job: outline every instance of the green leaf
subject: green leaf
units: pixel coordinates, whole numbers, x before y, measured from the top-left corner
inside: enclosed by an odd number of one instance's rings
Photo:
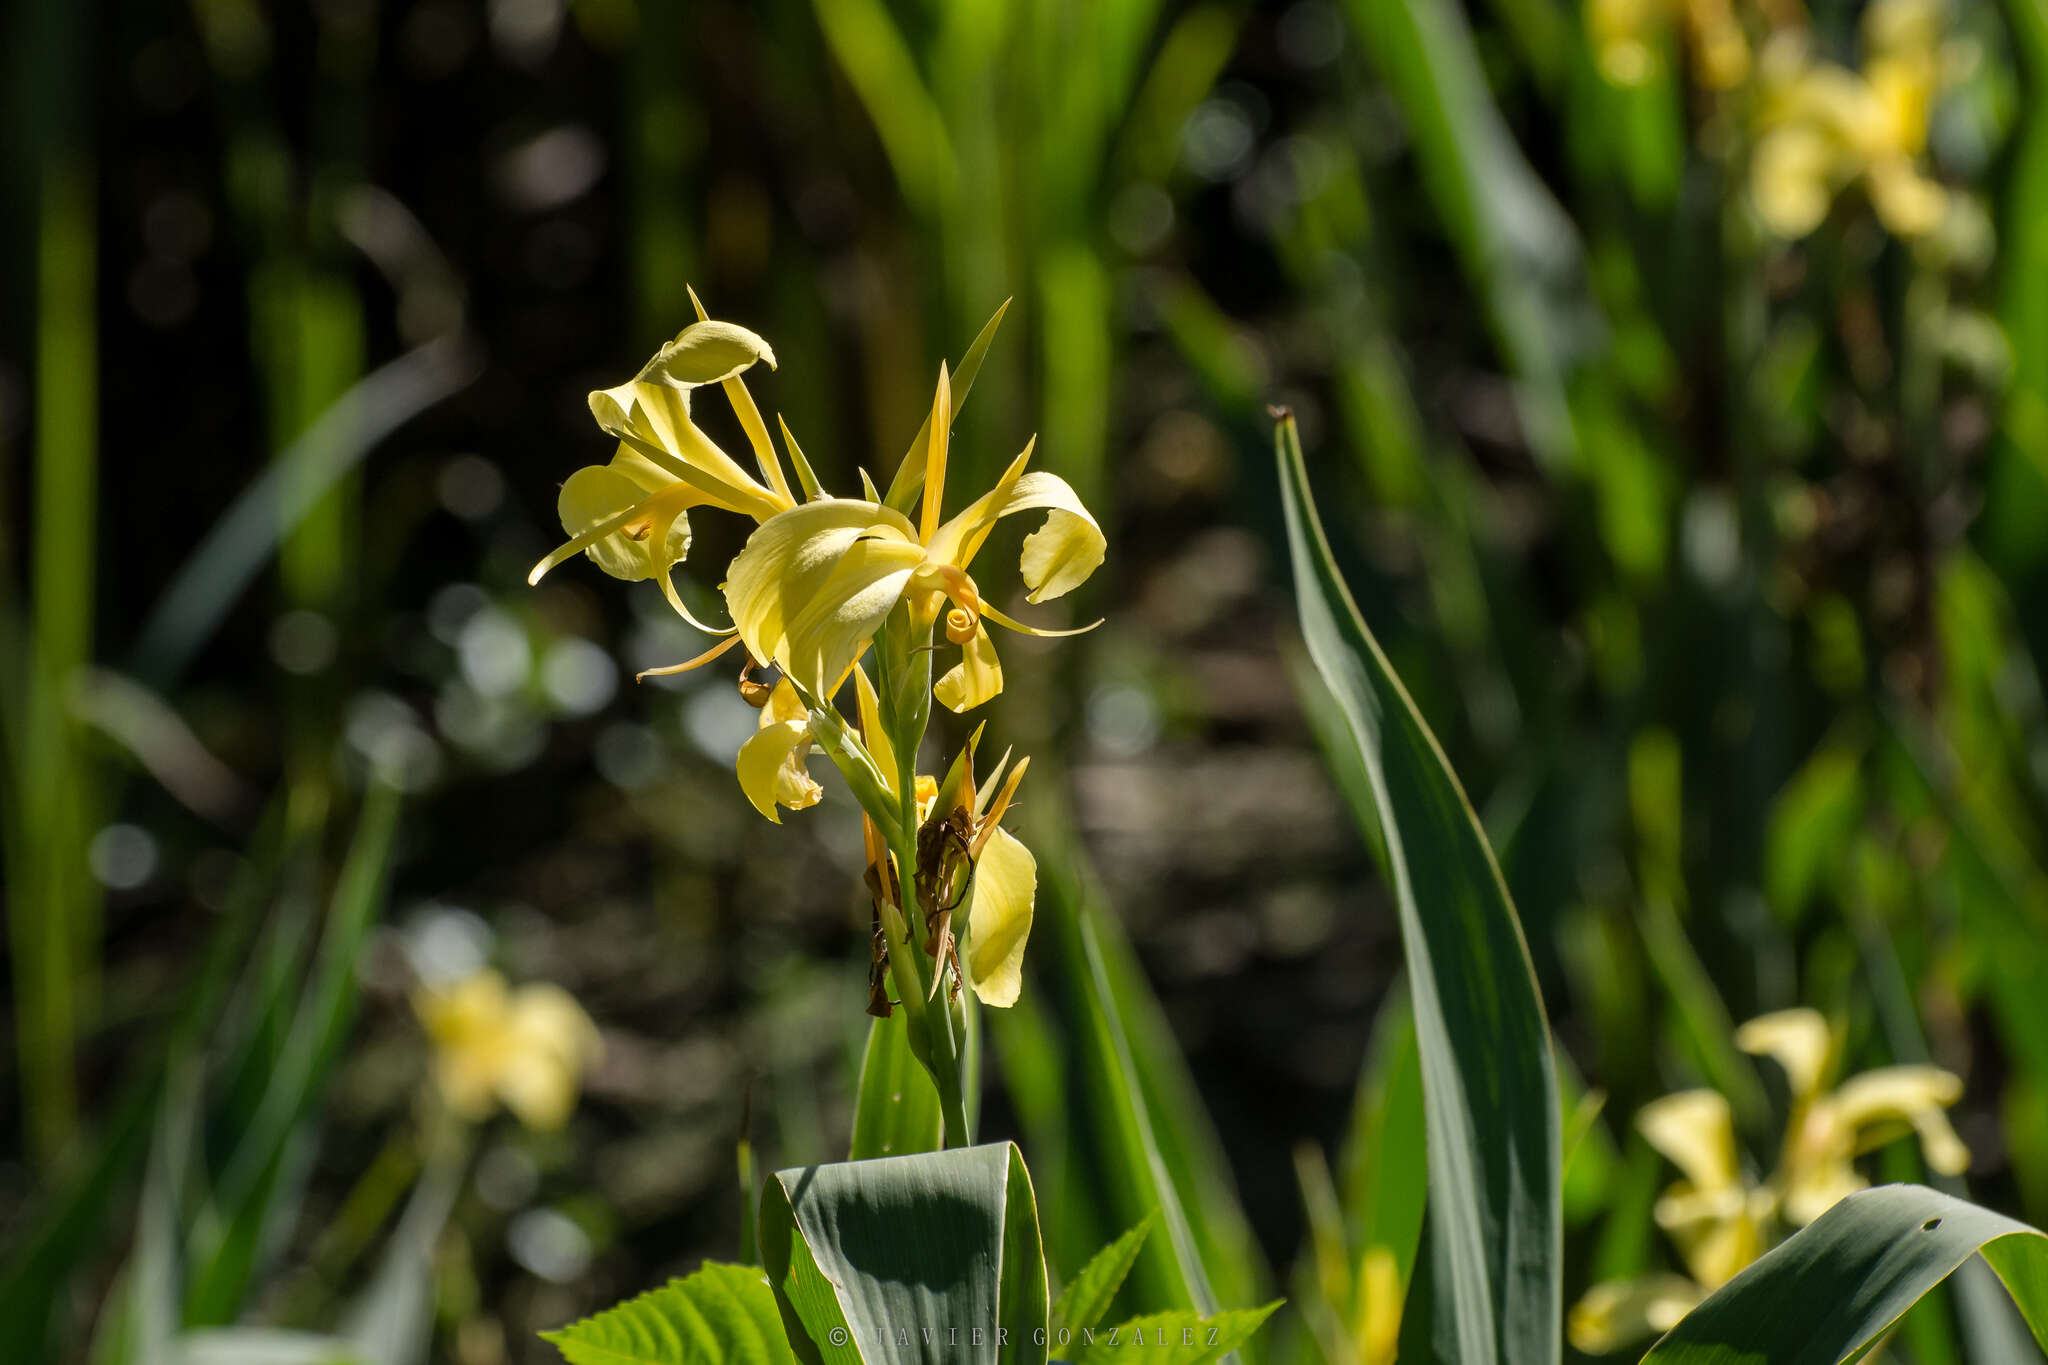
[[[909,1048],[906,1012],[899,1009],[887,1017],[872,1020],[862,1065],[854,1118],[850,1159],[857,1160],[934,1151],[941,1145],[942,1119],[935,1085]]]
[[[1521,928],[1480,825],[1440,748],[1360,615],[1338,571],[1314,508],[1295,424],[1290,415],[1277,425],[1276,447],[1303,631],[1310,654],[1343,709],[1371,780],[1400,918],[1424,1084],[1436,1352],[1459,1365],[1540,1365],[1558,1360],[1561,1342],[1561,1119],[1548,1029]]]
[[[2048,1349],[2048,1237],[2027,1225],[1923,1186],[1891,1185],[1853,1194],[1712,1294],[1644,1357],[1644,1365],[1835,1365],[1858,1356],[1925,1295],[1980,1253],[2012,1294],[2037,1343]]]
[[[912,507],[922,487],[928,449],[930,417],[928,413],[905,456],[896,469],[884,502],[900,511]],[[950,375],[950,386],[953,414],[956,421],[967,400],[984,358],[1011,301],[1006,299],[989,319]]]
[[[1158,1216],[1155,1210],[1099,1252],[1063,1291],[1051,1310],[1054,1326],[1078,1332],[1098,1324],[1127,1276]]]
[[[1259,1308],[1226,1311],[1207,1317],[1187,1310],[1155,1314],[1132,1319],[1107,1332],[1093,1332],[1093,1341],[1075,1357],[1075,1365],[1100,1365],[1104,1362],[1142,1361],[1149,1365],[1197,1365],[1218,1359],[1244,1344],[1279,1306],[1277,1300]]]
[[[1008,1143],[922,1154],[782,1170],[767,1183],[761,1217],[762,1249],[770,1283],[797,1356],[807,1362],[1014,1362],[1042,1365],[1046,1358],[1047,1289],[1035,1200],[1019,1149]]]
[[[1350,1131],[1342,1153],[1340,1195],[1349,1245],[1361,1250],[1381,1245],[1393,1253],[1404,1287],[1412,1273],[1425,1214],[1427,1170],[1423,1085],[1412,1009],[1404,991],[1392,996],[1377,1020],[1353,1106]]]
[[[779,1365],[795,1360],[767,1280],[758,1268],[706,1262],[699,1270],[567,1327],[541,1334],[573,1365]]]
[[[401,802],[397,788],[379,782],[366,792],[356,834],[336,882],[315,965],[294,998],[297,1008],[254,1115],[244,1130],[193,1236],[195,1267],[185,1295],[185,1319],[192,1326],[226,1325],[235,1318],[285,1200],[280,1197],[292,1182],[295,1161],[306,1156],[305,1138],[325,1093],[325,1082],[353,1020],[360,987],[357,970],[363,947],[383,903]]]

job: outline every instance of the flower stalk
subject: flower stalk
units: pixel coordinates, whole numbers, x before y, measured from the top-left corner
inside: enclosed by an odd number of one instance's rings
[[[1023,540],[1017,567],[1028,604],[1061,597],[1079,586],[1104,560],[1103,531],[1063,478],[1028,468],[1037,442],[1029,440],[990,490],[946,517],[946,477],[953,423],[996,325],[993,318],[954,373],[940,365],[932,410],[883,501],[864,472],[861,498],[827,495],[780,416],[776,419],[797,477],[794,490],[742,375],[757,363],[774,368],[773,348],[746,328],[710,320],[699,303],[698,320],[664,345],[631,381],[590,395],[591,414],[617,445],[609,463],[581,468],[564,483],[558,506],[567,540],[532,569],[531,582],[580,554],[616,579],[655,582],[681,619],[722,640],[689,660],[639,675],[683,673],[736,656],[739,692],[759,717],[734,760],[741,795],[768,821],[815,806],[825,794],[806,766],[815,748],[829,755],[861,810],[873,914],[868,1010],[879,1017],[904,1008],[908,1043],[940,1095],[945,1146],[971,1144],[976,1052],[969,993],[992,1008],[1017,1002],[1037,883],[1032,853],[1001,825],[1029,759],[1005,755],[976,787],[972,740],[953,761],[944,783],[917,773],[934,700],[961,714],[1002,693],[1002,669],[988,626],[1050,638],[1084,633],[1014,620],[989,600],[969,569],[1001,519],[1037,511],[1045,521]],[[731,625],[699,621],[671,578],[691,547],[689,512],[702,508],[750,518],[758,524],[718,584]],[[692,395],[715,388],[725,393],[757,459],[759,480],[695,424]],[[934,681],[933,649],[958,650],[958,661]],[[837,707],[850,683],[859,723]]]
[[[883,927],[888,936],[888,962],[901,1007],[906,1010],[911,1050],[931,1076],[940,1098],[945,1147],[968,1146],[973,1142],[965,1091],[966,1034],[963,1003],[946,980],[947,962],[932,957],[905,906],[916,897],[917,839],[921,826],[916,763],[930,718],[930,620],[916,621],[917,613],[906,604],[897,609],[877,637],[876,660],[882,726],[888,734],[897,765],[895,831],[887,849],[895,865],[893,906],[883,897]]]

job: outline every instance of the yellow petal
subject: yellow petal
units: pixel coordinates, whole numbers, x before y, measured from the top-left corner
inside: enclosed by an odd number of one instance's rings
[[[742,745],[735,763],[740,784],[749,802],[771,822],[780,823],[778,805],[801,810],[817,803],[823,790],[809,775],[805,767],[813,737],[808,720],[773,722],[764,721],[762,727]]]
[[[892,742],[880,719],[878,697],[865,671],[857,667],[854,672],[858,719],[862,737],[888,790],[895,795],[898,791],[898,765]]]
[[[1004,510],[1035,448],[1034,436],[991,490],[941,526],[927,544],[928,557],[935,562],[965,568],[978,551]]]
[[[1727,1190],[1737,1185],[1739,1172],[1731,1112],[1726,1099],[1713,1090],[1696,1089],[1663,1097],[1643,1107],[1637,1115],[1636,1126],[1646,1139],[1684,1173],[1694,1190],[1705,1192]]]
[[[490,1118],[497,1100],[497,1082],[500,1069],[487,1054],[473,1049],[440,1052],[436,1060],[435,1073],[436,1088],[448,1110],[466,1122],[481,1123]]]
[[[435,1044],[454,1047],[497,1032],[506,1018],[508,990],[502,975],[486,968],[441,988],[424,988],[415,994],[413,1002],[416,1015]]]
[[[561,1127],[573,1110],[584,1069],[601,1055],[601,1040],[595,1026],[573,996],[560,987],[546,982],[521,986],[512,1000],[507,1064],[498,1078],[498,1090],[506,1105],[527,1127],[543,1132]]]
[[[1662,1274],[1596,1285],[1571,1308],[1568,1321],[1568,1337],[1576,1350],[1591,1355],[1610,1354],[1667,1332],[1701,1301],[1700,1287],[1677,1275]]]
[[[1028,589],[1027,600],[1034,603],[1062,596],[1087,579],[1105,559],[1106,537],[1068,484],[1058,476],[1041,471],[1020,477],[1000,515],[1041,508],[1049,510],[1045,525],[1024,539],[1020,564],[1023,579]]]
[[[632,381],[589,394],[589,407],[599,426],[659,470],[700,490],[707,502],[762,520],[790,504],[787,496],[760,485],[695,425],[690,414],[689,390],[707,382],[720,382],[744,369],[755,358],[773,359],[764,341],[728,323],[698,323],[687,329],[655,355]]]
[[[1830,1160],[1810,1164],[1795,1173],[1785,1188],[1782,1207],[1786,1221],[1795,1226],[1804,1226],[1818,1218],[1842,1199],[1867,1187],[1868,1183],[1847,1160]]]
[[[738,376],[758,361],[775,370],[777,361],[769,344],[754,332],[730,322],[700,321],[684,328],[650,360],[638,378],[682,389],[718,383]]]
[[[1365,1365],[1396,1365],[1403,1305],[1403,1290],[1398,1263],[1392,1250],[1384,1245],[1372,1245],[1366,1250],[1359,1267],[1357,1298],[1360,1318],[1355,1331]]]
[[[771,518],[755,531],[730,567],[725,590],[730,612],[754,658],[774,661],[819,699],[829,697],[894,606],[924,555],[905,517],[877,504],[845,498],[798,506]]]
[[[808,709],[791,681],[786,677],[778,680],[770,691],[768,699],[759,712],[757,728],[764,729],[776,723],[808,723]]]
[[[1836,151],[1827,135],[1802,122],[1771,129],[1758,141],[1751,163],[1750,194],[1760,219],[1774,236],[1793,241],[1809,234],[1826,218],[1832,199]]]
[[[1772,1013],[1747,1021],[1735,1033],[1736,1046],[1753,1055],[1771,1056],[1785,1072],[1795,1106],[1816,1098],[1827,1077],[1832,1044],[1831,1032],[1824,1016],[1810,1008],[1801,1007]]]
[[[1924,237],[1940,226],[1947,211],[1947,193],[1940,184],[1921,175],[1905,157],[1890,157],[1872,164],[1868,177],[1871,201],[1880,219],[1890,231],[1902,237]]]
[[[1730,1216],[1672,1231],[1673,1238],[1679,1247],[1689,1272],[1701,1287],[1710,1291],[1722,1285],[1758,1258],[1764,1249],[1759,1223],[1750,1206],[1751,1200],[1732,1190],[1738,1210]]]
[[[1002,691],[1003,677],[999,661],[985,625],[977,623],[974,634],[963,647],[961,661],[938,680],[934,687],[934,696],[955,713],[962,713],[982,704]]]
[[[951,422],[953,417],[949,373],[942,361],[932,410],[928,420],[928,441],[919,540],[928,545],[939,527],[948,457]]]
[[[967,956],[976,996],[986,1005],[1003,1008],[1014,1004],[1021,991],[1022,961],[1033,916],[1036,880],[1035,859],[1026,846],[1006,831],[997,829],[976,860],[967,916]]]
[[[1879,1129],[1858,1146],[1867,1151],[1872,1144],[1868,1138],[1884,1138],[1882,1130],[1899,1121],[1911,1125],[1920,1137],[1928,1162],[1941,1175],[1958,1175],[1967,1170],[1971,1157],[1941,1111],[1959,1101],[1964,1087],[1959,1076],[1937,1067],[1906,1065],[1876,1069],[1850,1078],[1834,1092],[1832,1103],[1836,1120],[1852,1132]]]
[[[577,470],[564,482],[558,498],[558,512],[564,531],[579,539],[637,510],[642,513],[584,545],[584,553],[609,575],[629,582],[658,578],[686,556],[692,536],[683,507],[689,496],[688,489],[650,498],[644,488],[621,471],[608,466],[590,466]]]
[[[984,600],[980,605],[979,612],[982,618],[1016,632],[1040,638],[1060,638],[1076,636],[1089,633],[1104,623],[1101,618],[1085,626],[1065,629],[1053,629],[1034,627],[1009,617]]]

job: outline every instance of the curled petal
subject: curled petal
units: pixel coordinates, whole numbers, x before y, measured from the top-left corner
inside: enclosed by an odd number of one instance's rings
[[[1921,1140],[1929,1164],[1941,1175],[1958,1175],[1967,1170],[1971,1157],[1941,1111],[1959,1101],[1963,1090],[1962,1080],[1951,1072],[1931,1066],[1905,1065],[1877,1069],[1854,1076],[1840,1086],[1832,1097],[1834,1116],[1841,1125],[1862,1137],[1859,1146],[1866,1150],[1895,1135],[1897,1123],[1910,1124]]]
[[[995,488],[940,528],[928,539],[932,560],[964,569],[979,551],[999,518],[1032,510],[1047,510],[1046,524],[1025,538],[1019,564],[1032,603],[1063,596],[1088,578],[1105,559],[1106,537],[1066,480],[1044,471],[1023,473],[1035,445],[1035,438],[1007,469]]]
[[[695,425],[690,409],[691,374],[716,376],[733,357],[716,347],[710,355],[675,351],[681,337],[649,361],[638,376],[622,385],[589,393],[589,407],[600,428],[616,437],[650,467],[696,488],[703,501],[762,520],[789,505],[789,498],[761,485]],[[700,327],[730,326],[726,324],[696,324]]]
[[[564,482],[557,502],[563,529],[576,539],[616,523],[618,528],[601,534],[583,546],[584,553],[608,575],[631,582],[665,576],[670,568],[687,555],[691,537],[685,507],[688,494],[649,497],[645,490],[626,474],[609,466],[591,466],[577,470]]]
[[[1738,1183],[1739,1172],[1731,1111],[1725,1098],[1713,1090],[1696,1089],[1663,1097],[1643,1107],[1635,1122],[1645,1138],[1683,1172],[1695,1191],[1708,1192],[1730,1189]]]
[[[771,822],[780,823],[778,805],[797,810],[816,804],[823,790],[804,768],[814,738],[807,721],[769,721],[741,746],[736,764],[740,785],[749,802]]]
[[[934,688],[935,698],[956,713],[962,713],[982,704],[1001,692],[1003,685],[1002,669],[985,625],[977,624],[972,635],[963,646],[961,661],[938,680]]]
[[[1003,1008],[1015,1004],[1021,991],[1022,962],[1034,911],[1036,876],[1035,859],[1027,847],[1006,831],[997,829],[975,862],[967,919],[967,957],[976,995],[986,1005]]]
[[[1800,1007],[1767,1014],[1744,1023],[1734,1035],[1738,1047],[1753,1055],[1766,1055],[1775,1059],[1786,1073],[1794,1103],[1804,1104],[1817,1096],[1828,1073],[1832,1043],[1831,1032],[1824,1016],[1810,1008]]]
[[[1043,507],[1049,511],[1045,524],[1024,540],[1020,564],[1023,579],[1029,591],[1026,600],[1035,603],[1062,596],[1087,579],[1103,561],[1106,551],[1106,537],[1065,480],[1043,471],[1022,476],[1005,507],[1004,514]]]
[[[906,518],[880,505],[846,498],[801,505],[771,518],[755,531],[730,567],[725,590],[730,612],[754,658],[774,661],[816,697],[828,697],[862,653],[903,592],[924,554]]]
[[[1081,627],[1062,629],[1051,629],[1035,627],[1018,621],[996,609],[984,601],[980,608],[980,615],[987,620],[1019,633],[1041,638],[1061,638],[1087,634],[1104,623],[1101,619]]]

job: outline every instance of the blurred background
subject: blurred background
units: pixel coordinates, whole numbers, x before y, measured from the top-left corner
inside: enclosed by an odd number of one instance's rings
[[[1075,642],[1014,641],[989,740],[1033,754],[1021,823],[1041,862],[1040,910],[1024,1004],[991,1019],[984,1135],[1025,1140],[1060,1273],[1128,1223],[1098,1094],[1100,1001],[1077,984],[1099,939],[1123,1046],[1228,1303],[1278,1288],[1313,1306],[1329,1282],[1295,1275],[1318,1198],[1370,1186],[1400,948],[1369,840],[1370,800],[1297,653],[1265,406],[1292,406],[1351,582],[1495,838],[1528,938],[1584,1122],[1571,1169],[1568,1291],[1669,1261],[1648,1210],[1671,1173],[1629,1126],[1642,1102],[1692,1083],[1727,1093],[1752,1158],[1769,1166],[1783,1086],[1733,1048],[1735,1022],[1803,1002],[1836,1020],[1851,1067],[1931,1059],[1961,1075],[1973,1198],[2048,1223],[2048,751],[2037,660],[2048,644],[2048,178],[2048,9],[2037,0],[1284,0],[783,0],[497,0],[21,1],[8,9],[0,372],[0,710],[8,1043],[0,1102],[0,1332],[38,1359],[125,1359],[156,1275],[181,1325],[323,1330],[391,1265],[413,1264],[432,1357],[474,1365],[556,1359],[534,1334],[739,1247],[738,1143],[768,1168],[842,1157],[866,1019],[859,829],[842,792],[775,829],[741,802],[730,761],[755,720],[723,672],[632,682],[700,648],[651,585],[620,585],[579,558],[529,590],[525,571],[556,542],[559,480],[610,452],[584,406],[706,307],[769,338],[781,366],[748,377],[836,491],[891,471],[927,407],[934,372],[1014,299],[956,435],[957,488],[988,481],[1030,436],[1110,532],[1110,557],[1074,610],[1108,624]],[[431,1050],[412,993],[485,966],[571,991],[604,1038],[573,1119],[551,1132],[496,1119],[449,1178],[418,1116]],[[745,528],[710,513],[678,578],[703,607]],[[1901,1354],[1958,1360],[1938,1301]],[[1275,1333],[1272,1359],[1331,1355],[1299,1325]],[[1884,1175],[1918,1176],[1909,1145],[1886,1151]]]

